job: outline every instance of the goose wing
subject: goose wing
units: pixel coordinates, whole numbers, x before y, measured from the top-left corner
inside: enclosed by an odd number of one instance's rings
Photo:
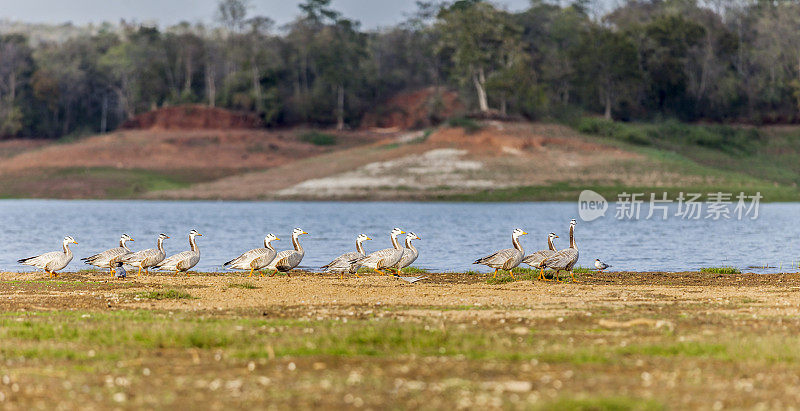
[[[199,255],[193,251],[187,250],[173,255],[154,265],[154,267],[163,270],[175,270],[181,268],[181,262],[184,266],[192,261],[195,256],[199,261]]]
[[[200,253],[192,251],[188,251],[189,254],[184,255],[181,259],[177,261],[176,265],[176,269],[180,271],[187,271],[193,267],[199,262],[200,258]],[[188,252],[184,252],[180,254],[187,253]]]
[[[403,250],[399,250],[394,248],[388,248],[386,249],[378,250],[368,255],[359,261],[360,264],[373,268],[379,269],[393,266],[403,257]]]
[[[400,261],[396,264],[396,268],[401,269],[409,266],[417,259],[419,254],[418,251],[408,248],[406,248]]]
[[[273,269],[279,271],[288,271],[296,267],[301,261],[304,255],[295,250],[286,250],[278,253],[274,259],[269,264],[266,268]]]
[[[493,268],[501,268],[507,262],[516,256],[519,251],[514,248],[507,248],[509,249],[504,249],[482,258],[475,260],[472,264],[481,264],[489,266]]]
[[[552,256],[556,253],[556,251],[547,249],[549,250],[543,250],[537,251],[525,257],[522,262],[527,264],[533,267],[539,268],[540,265],[543,261]]]
[[[559,251],[544,260],[541,264],[544,267],[555,269],[563,269],[571,267],[577,261],[578,255],[578,251],[572,248],[568,248]]]
[[[147,249],[139,251],[124,255],[120,260],[125,263],[138,263],[143,261],[148,258],[159,254],[159,250],[155,248]]]
[[[256,249],[252,249],[229,261],[224,263],[223,266],[226,266],[230,268],[241,269],[249,269],[252,262],[258,258],[261,257],[269,251],[271,250],[264,248],[258,248]]]
[[[266,251],[260,255],[250,262],[249,267],[258,270],[260,270],[264,268],[276,258],[277,252],[271,249],[263,249]]]
[[[48,263],[64,255],[64,253],[59,251],[53,251],[55,252],[50,252],[39,255],[18,260],[17,262],[21,264],[32,266],[42,269],[44,269],[47,264]]]
[[[353,265],[353,261],[360,259],[365,256],[358,252],[349,252],[343,254],[339,256],[329,263],[321,268],[327,272],[340,272],[349,271]]]
[[[110,266],[112,262],[119,261],[122,256],[129,253],[129,251],[121,247],[117,247],[115,248],[109,249],[97,254],[81,259],[83,261],[87,264],[92,265],[99,267],[106,267]]]

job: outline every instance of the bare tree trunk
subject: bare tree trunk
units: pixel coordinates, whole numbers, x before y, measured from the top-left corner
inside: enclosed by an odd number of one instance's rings
[[[215,107],[216,93],[215,77],[214,70],[210,63],[207,63],[205,71],[206,87],[206,93],[208,101],[208,105],[211,107]]]
[[[185,95],[189,95],[191,92],[193,67],[192,59],[189,53],[187,51],[186,57],[185,68],[184,91],[183,91]]]
[[[255,56],[252,52],[250,57],[252,81],[253,93],[256,101],[255,108],[260,111],[263,108],[261,107],[262,101],[262,96],[259,78],[258,73],[258,68],[256,67]]]
[[[338,94],[337,115],[337,130],[344,130],[344,86],[340,83],[337,88],[338,88]]]
[[[107,125],[108,103],[108,95],[104,93],[101,108],[101,113],[100,132],[104,134],[107,130]]]
[[[485,76],[482,67],[475,72],[473,74],[473,81],[476,88],[477,93],[478,97],[479,108],[481,112],[487,112],[489,108],[488,107],[487,97],[484,85],[485,83]]]
[[[16,76],[15,69],[13,66],[12,69],[9,75],[10,98],[12,102],[15,100],[16,92]]]

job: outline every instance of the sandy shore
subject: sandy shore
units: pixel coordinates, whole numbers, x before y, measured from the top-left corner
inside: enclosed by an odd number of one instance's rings
[[[649,272],[645,273],[596,273],[579,275],[580,283],[562,283],[522,280],[500,284],[487,284],[488,276],[450,273],[431,273],[426,280],[412,285],[394,278],[370,274],[342,279],[330,274],[296,273],[291,276],[253,277],[237,273],[193,273],[183,276],[167,274],[132,276],[125,280],[113,279],[104,274],[63,273],[53,280],[40,273],[6,273],[0,274],[4,281],[0,286],[0,307],[6,309],[67,308],[131,308],[195,310],[248,310],[303,306],[316,309],[356,306],[443,307],[483,307],[477,315],[486,315],[486,308],[525,310],[521,315],[540,317],[560,316],[569,311],[591,309],[598,306],[620,308],[645,304],[656,306],[680,303],[706,305],[712,310],[719,310],[722,302],[743,299],[764,301],[759,305],[747,309],[774,315],[797,315],[800,311],[800,274],[744,274],[722,275],[692,272],[682,273]],[[135,296],[142,292],[167,289],[186,290],[194,299],[143,299]],[[40,286],[19,291],[16,282],[38,282]],[[239,284],[246,284],[254,288],[240,288]]]

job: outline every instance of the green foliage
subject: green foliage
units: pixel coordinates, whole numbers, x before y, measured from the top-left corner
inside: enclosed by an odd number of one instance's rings
[[[299,124],[357,126],[360,118],[396,93],[440,84],[460,90],[465,103],[533,119],[547,116],[575,124],[579,112],[595,113],[623,120],[679,119],[683,121],[797,123],[800,119],[800,83],[797,79],[797,53],[793,45],[800,42],[800,5],[796,2],[751,2],[736,8],[707,8],[697,1],[624,2],[593,20],[586,0],[561,3],[533,1],[527,9],[510,12],[491,1],[419,2],[419,10],[403,23],[380,30],[366,30],[331,7],[330,0],[308,0],[299,5],[301,16],[278,32],[268,17],[251,15],[246,0],[220,1],[215,26],[180,24],[162,29],[144,24],[107,25],[97,28],[14,24],[17,33],[0,35],[0,137],[21,136],[56,138],[66,135],[112,130],[136,114],[169,105],[197,103],[257,113],[269,126]],[[694,145],[724,151],[747,152],[753,136],[743,136],[738,128],[709,129],[682,135]],[[624,129],[607,136],[638,145],[657,144],[658,139],[675,139],[670,130]],[[429,118],[419,123],[437,123],[450,113],[434,100],[427,108]]]
[[[249,282],[244,282],[242,283],[234,283],[228,284],[228,288],[253,289],[257,289],[261,288]]]
[[[154,299],[158,300],[169,299],[191,299],[195,298],[190,294],[182,290],[170,289],[163,289],[165,290],[147,291],[138,293],[135,297],[146,299]]]
[[[586,117],[580,120],[576,129],[582,133],[602,136],[637,145],[654,145],[671,149],[677,146],[698,146],[737,155],[746,155],[752,153],[762,137],[756,128],[740,128],[722,125],[691,125],[672,120],[649,124],[627,124],[603,119]]]
[[[704,267],[700,269],[701,272],[719,274],[741,274],[741,272],[738,268],[732,267],[724,266],[722,267]]]
[[[314,131],[310,131],[304,133],[300,135],[300,140],[306,142],[319,146],[328,146],[337,144],[337,139],[335,135]]]
[[[428,270],[415,267],[406,267],[401,270],[402,273],[409,274],[427,274]]]
[[[459,127],[464,129],[467,134],[471,134],[476,132],[480,130],[483,126],[477,121],[463,116],[461,117],[454,117],[447,120],[447,125],[451,127]]]

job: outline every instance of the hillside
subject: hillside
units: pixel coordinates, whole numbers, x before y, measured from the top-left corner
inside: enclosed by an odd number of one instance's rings
[[[791,160],[791,153],[798,153],[794,128],[766,128],[758,150],[746,155],[682,146],[674,150],[632,144],[615,138],[582,134],[563,125],[519,122],[513,123],[487,122],[479,124],[466,121],[460,126],[445,126],[414,132],[379,133],[367,131],[332,133],[300,129],[276,131],[252,130],[175,130],[169,129],[125,130],[69,142],[49,144],[27,141],[0,141],[0,195],[6,197],[198,199],[425,200],[574,200],[582,189],[590,188],[614,199],[618,192],[679,191],[761,191],[768,201],[800,200],[795,181],[800,172]],[[742,167],[742,164],[771,164],[771,167]]]

